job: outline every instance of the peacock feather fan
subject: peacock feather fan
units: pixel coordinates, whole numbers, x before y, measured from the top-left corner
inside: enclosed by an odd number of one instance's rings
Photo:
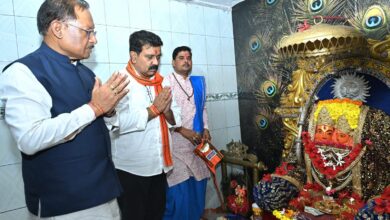
[[[275,70],[271,65],[267,65],[263,64],[263,69],[262,74],[258,74],[258,79],[259,83],[257,88],[255,89],[254,94],[257,100],[258,105],[263,106],[268,106],[272,108],[278,107],[280,102],[280,96],[283,92],[286,86],[283,82],[284,76]]]
[[[283,144],[282,124],[280,116],[275,113],[272,108],[266,106],[258,108],[254,120],[255,125],[258,130],[257,137],[258,143],[254,150],[260,160],[264,162],[266,166],[272,169],[279,164],[279,160],[275,160],[275,158],[280,158],[281,151]]]
[[[307,21],[311,24],[315,23],[320,22],[331,24],[338,24],[346,22],[343,18],[343,11],[347,2],[346,0],[291,0],[293,8],[292,16],[294,21],[302,22]]]
[[[358,30],[365,34],[367,38],[379,40],[383,40],[388,33],[389,35],[390,22],[389,24],[390,15],[389,0],[378,0],[374,2],[367,0],[360,0],[358,1],[354,1],[349,3],[345,11],[345,15],[348,19],[349,23]]]
[[[294,25],[291,21],[290,15],[291,5],[288,0],[263,0],[265,1],[260,1],[256,4],[249,7],[249,14],[252,16],[247,18],[253,26],[257,29],[266,30],[270,30],[273,34],[277,33],[290,34],[295,30]]]
[[[244,55],[252,61],[255,60],[265,60],[268,56],[267,54],[272,50],[274,43],[270,36],[271,36],[271,34],[269,30],[265,30],[264,32],[257,32],[249,36],[247,43],[245,52],[247,53]]]

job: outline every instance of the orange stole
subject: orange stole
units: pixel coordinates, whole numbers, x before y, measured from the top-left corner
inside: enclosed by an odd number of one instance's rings
[[[160,121],[160,125],[162,137],[163,150],[164,162],[166,166],[171,166],[174,164],[173,163],[170,151],[169,142],[169,133],[167,123],[164,114],[160,114],[159,117]],[[143,85],[148,86],[154,86],[154,89],[156,96],[160,93],[162,89],[162,84],[163,78],[157,71],[154,78],[155,79],[150,80],[150,79],[141,78],[135,71],[130,63],[129,62],[126,68],[126,69],[133,77],[137,82]]]

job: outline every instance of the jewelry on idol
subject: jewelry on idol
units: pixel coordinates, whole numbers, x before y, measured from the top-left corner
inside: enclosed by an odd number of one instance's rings
[[[192,87],[192,93],[193,94],[189,95],[188,94],[184,89],[176,77],[174,73],[172,73],[176,81],[181,89],[187,97],[187,100],[190,101],[190,98],[194,95],[194,91]]]

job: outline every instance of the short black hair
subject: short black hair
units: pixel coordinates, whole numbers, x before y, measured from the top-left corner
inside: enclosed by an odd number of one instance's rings
[[[163,45],[163,43],[160,37],[157,35],[151,32],[143,30],[139,31],[137,31],[131,34],[129,40],[129,50],[132,51],[136,52],[138,54],[142,51],[142,47],[146,45],[150,45],[153,47],[158,47]]]
[[[192,57],[192,55],[191,48],[187,46],[182,46],[175,48],[172,54],[172,59],[175,60],[176,56],[177,58],[178,53],[184,51],[188,51]]]
[[[45,0],[40,7],[38,11],[37,18],[37,22],[38,30],[41,35],[46,35],[49,27],[52,21],[55,20],[64,21],[70,19],[77,19],[75,11],[75,6],[79,6],[82,10],[89,9],[89,4],[84,0]]]

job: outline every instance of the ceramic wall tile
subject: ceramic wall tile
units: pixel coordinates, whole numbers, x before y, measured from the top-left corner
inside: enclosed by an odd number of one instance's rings
[[[0,187],[0,194],[1,198],[0,203],[0,213],[6,211],[20,208],[25,207],[24,190],[23,182],[22,178],[21,169],[21,164],[12,164],[14,165],[0,166],[0,182],[2,187]]]
[[[0,214],[0,219],[9,220],[25,220],[29,219],[29,213],[26,207],[24,208],[22,208],[5,212]]]
[[[175,1],[171,1],[170,4],[170,12],[171,24],[171,28],[172,32],[188,33],[189,27],[188,27],[187,6],[185,3]]]
[[[129,59],[129,41],[130,29],[125,27],[119,27],[107,26],[107,31],[108,49],[109,61],[112,63],[127,63]]]
[[[218,37],[220,36],[219,11],[219,9],[207,7],[204,7],[204,12],[205,30],[205,34],[209,36],[213,36]]]
[[[22,17],[15,17],[16,30],[18,49],[18,53],[19,57],[22,57],[34,51],[39,48],[41,44],[43,39],[41,35],[39,33],[37,29],[36,19],[34,18]]]
[[[224,129],[227,127],[226,120],[226,112],[225,101],[215,101],[217,102],[212,102],[207,106],[208,108],[208,113],[211,113],[212,118],[209,118],[209,123],[213,124],[212,125],[212,128],[213,130]]]
[[[103,0],[88,0],[88,2],[90,6],[90,11],[92,15],[95,25],[104,25],[106,24],[105,7],[105,1]],[[107,1],[106,4],[109,4]]]
[[[127,62],[125,63],[110,63],[109,66],[109,73],[112,73],[119,70],[124,70],[122,69],[126,68]]]
[[[191,47],[192,51],[192,58],[193,64],[207,64],[207,60],[206,43],[206,39],[204,35],[194,35],[190,34],[189,37],[189,46]]]
[[[225,128],[221,128],[223,129],[218,129],[212,130],[210,131],[212,138],[212,142],[214,146],[220,150],[226,150],[227,138],[227,129]]]
[[[221,39],[218,37],[216,37],[206,36],[206,48],[207,60],[207,64],[212,65],[221,65],[222,60],[221,57],[222,56],[221,51]]]
[[[1,62],[0,60],[0,70],[1,70],[11,62]]]
[[[105,7],[106,23],[107,25],[125,27],[129,27],[129,13],[128,4],[127,0],[117,0],[113,1],[105,1]]]
[[[222,65],[235,65],[235,57],[234,46],[234,42],[232,38],[220,38],[221,44],[221,55],[222,53],[221,59]]]
[[[192,75],[196,75],[205,76],[206,79],[207,77],[207,65],[201,65],[193,64],[192,69],[191,75],[192,73]],[[206,83],[206,87],[207,89],[207,85]],[[206,82],[207,84],[207,81]]]
[[[194,34],[204,35],[205,33],[205,25],[204,8],[203,6],[191,4],[189,4],[187,5],[187,9],[188,25],[189,33]]]
[[[17,146],[15,141],[11,135],[8,125],[5,122],[5,120],[0,118],[0,148],[0,167],[2,166],[21,162],[21,157],[20,152]]]
[[[222,78],[223,76],[222,71],[222,67],[220,66],[215,66],[209,65],[207,71],[206,83],[207,83],[209,90],[208,88],[208,92],[213,94],[216,93],[220,93],[224,92],[224,87]]]
[[[231,127],[227,128],[227,137],[229,138],[228,142],[233,141],[231,140],[238,142],[236,141],[241,141],[241,131],[240,126],[233,126],[235,127]]]
[[[172,65],[170,64],[161,64],[159,67],[159,72],[163,75],[161,76],[165,77],[172,73],[173,71]]]
[[[83,63],[90,68],[95,74],[98,78],[99,77],[102,82],[102,83],[106,82],[111,75],[112,75],[113,71],[111,73],[110,69],[110,65],[107,63],[85,63],[87,62]]]
[[[174,48],[185,45],[188,46],[189,44],[189,34],[187,33],[176,33],[172,32],[172,48],[171,55],[172,53]],[[172,56],[171,57],[172,59]]]
[[[8,16],[0,15],[0,23],[3,25],[0,25],[0,46],[2,53],[0,53],[0,61],[12,61],[18,58],[17,47],[17,41],[15,32],[15,28],[14,17],[12,16]]]
[[[171,31],[170,9],[170,5],[168,0],[150,0],[151,16],[151,18],[152,30],[167,31]]]
[[[225,101],[226,119],[226,125],[228,128],[231,127],[238,126],[240,125],[239,116],[239,110],[238,101],[237,99],[235,100],[227,100]]]
[[[219,10],[219,18],[220,36],[222,37],[233,38],[233,28],[232,19],[232,15],[230,10]]]
[[[129,0],[129,11],[130,27],[133,28],[147,29],[150,30],[151,28],[151,12],[149,0],[145,0],[141,1],[137,0]]]
[[[0,15],[13,15],[14,13],[13,5],[13,1],[11,0],[1,0],[2,7],[1,5],[0,10]]]
[[[223,78],[222,76],[223,84],[223,91],[226,92],[237,92],[237,82],[236,71],[236,67],[234,66],[222,66],[222,72]]]
[[[37,15],[38,10],[43,2],[43,0],[13,0],[14,8],[14,14],[17,16],[32,17],[36,17]]]

